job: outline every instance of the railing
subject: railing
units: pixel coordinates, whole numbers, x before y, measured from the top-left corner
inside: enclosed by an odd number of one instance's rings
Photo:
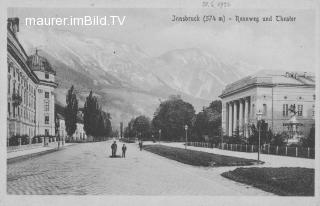
[[[306,147],[308,148],[302,147],[297,147],[281,146],[261,145],[260,150],[261,154],[267,154],[284,156],[299,157],[306,158],[310,158],[314,159],[315,157],[315,150],[314,148]],[[217,148],[225,150],[235,151],[242,152],[246,152],[250,153],[257,152],[259,147],[257,145],[239,144],[227,144],[225,143],[221,145],[222,144],[214,144],[206,142],[188,142],[188,146],[200,147],[211,148]]]
[[[14,152],[23,150],[36,148],[41,147],[45,146],[44,145],[43,143],[37,143],[35,144],[29,144],[17,146],[8,146],[7,148],[7,152]]]
[[[58,141],[54,141],[54,139],[49,140],[49,138],[46,138],[44,141],[44,142],[29,144],[23,144],[15,146],[7,146],[7,151],[8,153],[12,152],[16,152],[19,151],[32,149],[42,147],[47,147],[47,146],[51,147],[58,146],[59,142]],[[62,144],[61,140],[60,143]]]

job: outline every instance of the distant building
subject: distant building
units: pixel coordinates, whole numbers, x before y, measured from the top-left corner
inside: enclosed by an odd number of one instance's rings
[[[222,130],[224,135],[232,136],[237,131],[245,137],[249,137],[249,125],[257,122],[256,114],[259,111],[263,113],[262,117],[266,122],[269,128],[275,133],[280,133],[287,130],[284,125],[289,122],[291,117],[290,112],[290,105],[295,106],[296,110],[296,120],[302,124],[301,131],[301,136],[309,136],[310,128],[314,125],[315,105],[315,78],[314,74],[289,72],[269,71],[263,71],[253,74],[231,84],[227,85],[220,96],[222,100]]]
[[[56,121],[58,126],[57,131],[58,129],[58,134],[60,138],[61,139],[69,141],[85,141],[88,139],[84,129],[83,119],[83,115],[81,110],[79,110],[77,117],[76,129],[72,137],[68,137],[65,124],[65,116],[63,111],[61,108],[64,108],[61,106],[56,104],[56,107],[61,109],[59,109],[56,110]]]
[[[17,135],[27,135],[31,138],[37,135],[55,135],[54,108],[54,97],[53,92],[57,85],[55,82],[55,73],[47,59],[39,55],[37,51],[34,55],[28,56],[17,38],[17,32],[19,32],[19,18],[9,18],[7,25],[7,60],[8,70],[7,75],[8,79],[7,94],[7,138]]]

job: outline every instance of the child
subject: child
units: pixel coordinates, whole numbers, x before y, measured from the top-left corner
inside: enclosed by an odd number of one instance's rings
[[[123,144],[122,151],[122,157],[125,158],[126,149],[127,149],[125,144]]]

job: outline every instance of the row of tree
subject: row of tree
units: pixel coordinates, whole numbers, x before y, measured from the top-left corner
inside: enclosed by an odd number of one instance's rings
[[[96,96],[94,96],[91,90],[86,100],[83,109],[83,117],[84,129],[87,136],[92,136],[96,140],[101,140],[110,135],[112,131],[111,120],[110,122],[111,117],[110,114],[103,111],[99,104]],[[79,113],[78,102],[75,91],[74,86],[72,86],[68,91],[66,98],[66,106],[64,111],[65,119],[66,130],[69,137],[73,135],[77,128],[76,122],[79,118],[78,113]]]
[[[161,102],[154,115],[152,120],[144,116],[138,116],[137,118],[133,118],[125,129],[124,134],[125,138],[130,138],[135,137],[147,140],[158,140],[160,136],[162,140],[173,141],[184,141],[186,133],[187,132],[189,142],[190,141],[210,141],[215,144],[223,142],[225,143],[244,144],[252,144],[257,145],[259,133],[255,124],[249,125],[250,135],[248,139],[239,134],[239,130],[235,132],[231,137],[225,136],[222,137],[221,121],[222,111],[222,104],[220,100],[216,100],[210,103],[209,106],[203,108],[202,111],[196,114],[193,106],[189,103],[182,100],[180,96],[176,95],[177,96],[171,96],[165,101]],[[285,145],[288,139],[288,135],[285,133],[274,134],[272,130],[268,128],[268,124],[262,120],[259,123],[260,129],[260,136],[261,144],[268,144],[280,146]],[[309,137],[305,138],[302,143],[303,146],[314,147],[314,128],[312,128]],[[185,131],[185,124],[189,128]]]
[[[193,105],[187,102],[183,101],[179,95],[172,95],[166,101],[161,102],[154,115],[152,120],[144,116],[139,116],[130,121],[125,129],[124,134],[125,137],[135,137],[145,139],[159,139],[161,134],[161,140],[176,141],[184,140],[186,132],[185,126],[188,125],[187,133],[189,140],[198,141],[204,141],[204,138],[207,137],[212,139],[216,136],[220,136],[221,130],[221,101],[213,101],[208,107],[204,107],[202,111],[196,114]]]

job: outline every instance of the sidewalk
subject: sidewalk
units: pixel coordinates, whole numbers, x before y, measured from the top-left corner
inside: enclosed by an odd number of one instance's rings
[[[24,159],[34,157],[40,155],[46,154],[51,152],[58,151],[58,143],[52,143],[45,147],[40,147],[29,149],[22,150],[18,151],[12,152],[7,153],[7,163],[10,163]],[[65,143],[62,147],[61,144],[59,150],[63,149],[66,147],[73,145],[73,143]]]
[[[282,156],[274,155],[260,154],[260,160],[265,162],[266,163],[259,166],[264,167],[295,167],[314,168],[315,166],[315,160],[313,159],[300,158],[294,157]],[[199,147],[187,146],[187,149],[206,152],[211,153],[222,155],[231,156],[249,159],[257,159],[257,153],[236,152],[236,151],[223,150],[216,148],[205,148]],[[178,142],[176,143],[161,143],[161,145],[163,145],[180,148],[185,148],[184,143]]]

